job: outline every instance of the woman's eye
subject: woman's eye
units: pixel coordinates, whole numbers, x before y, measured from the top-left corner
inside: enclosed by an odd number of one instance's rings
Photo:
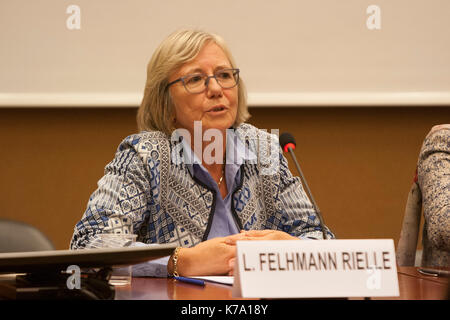
[[[189,84],[195,84],[201,82],[203,78],[201,75],[195,75],[191,76],[187,78],[186,77],[186,82]]]
[[[222,71],[217,73],[216,77],[219,77],[221,79],[228,79],[232,78],[232,72],[230,71]]]

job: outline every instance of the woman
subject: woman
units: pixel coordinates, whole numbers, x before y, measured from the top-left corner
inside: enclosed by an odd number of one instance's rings
[[[188,30],[176,32],[163,41],[154,53],[148,66],[144,97],[137,116],[140,133],[126,138],[118,148],[115,158],[105,169],[105,174],[89,201],[85,214],[76,226],[71,243],[73,249],[85,247],[97,232],[132,233],[138,234],[138,242],[145,244],[160,243],[177,243],[179,246],[171,257],[139,266],[140,275],[223,275],[232,273],[236,240],[321,239],[321,230],[315,212],[304,192],[299,179],[292,177],[275,136],[244,123],[249,117],[244,84],[234,61],[222,38],[205,32]],[[334,237],[328,230],[329,238]]]

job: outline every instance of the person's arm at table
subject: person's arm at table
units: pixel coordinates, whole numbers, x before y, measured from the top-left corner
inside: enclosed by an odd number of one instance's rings
[[[418,182],[422,193],[423,205],[423,211],[426,229],[425,232],[427,236],[425,240],[435,249],[443,253],[434,252],[433,262],[439,265],[448,263],[448,254],[446,254],[450,249],[449,213],[450,201],[449,193],[450,183],[450,124],[446,124],[433,127],[428,134],[423,143],[419,157],[417,171],[418,169]]]
[[[177,271],[180,276],[221,275],[228,275],[233,267],[229,262],[236,256],[235,244],[236,240],[242,239],[246,236],[243,234],[237,234],[226,237],[220,237],[204,241],[191,248],[181,248],[178,254]],[[148,276],[157,277],[166,277],[172,275],[174,271],[173,261],[169,256],[164,257],[139,264],[133,266],[133,276],[138,277]],[[150,246],[153,244],[146,244],[137,242],[132,245],[137,246]]]
[[[105,168],[104,176],[98,182],[98,187],[90,197],[85,211],[80,221],[76,224],[70,245],[70,249],[82,249],[89,245],[97,233],[135,233],[149,217],[151,211],[149,206],[157,204],[153,194],[154,182],[150,180],[142,158],[135,149],[136,145],[135,141],[139,139],[138,134],[126,138],[119,146],[114,158]]]

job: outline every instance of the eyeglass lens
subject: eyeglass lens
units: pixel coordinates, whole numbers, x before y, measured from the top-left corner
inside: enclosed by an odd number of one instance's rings
[[[199,93],[205,90],[211,78],[215,78],[219,85],[223,88],[231,88],[237,85],[238,79],[238,71],[234,69],[223,69],[225,70],[220,70],[216,72],[213,76],[209,76],[202,74],[194,74],[185,76],[183,82],[186,88],[190,92],[195,93]]]

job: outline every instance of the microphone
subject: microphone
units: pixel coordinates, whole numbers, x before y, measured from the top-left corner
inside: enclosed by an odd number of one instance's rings
[[[323,239],[326,240],[327,238],[323,220],[321,213],[311,193],[305,178],[303,174],[299,164],[293,151],[296,146],[295,138],[289,133],[282,133],[279,138],[280,144],[284,152],[289,152],[300,175],[301,180],[304,186],[308,196],[314,208],[317,213],[322,231]]]

